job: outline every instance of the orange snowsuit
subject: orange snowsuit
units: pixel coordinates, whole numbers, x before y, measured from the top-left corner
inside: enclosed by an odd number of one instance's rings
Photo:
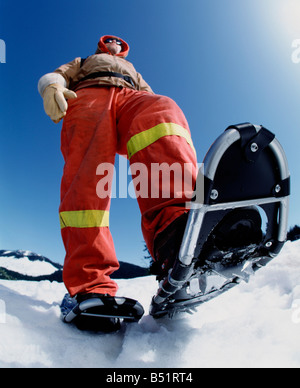
[[[178,192],[178,179],[183,186],[183,179],[190,180],[194,186],[197,171],[195,150],[193,146],[188,125],[183,113],[173,100],[165,96],[155,95],[140,75],[132,70],[133,66],[120,55],[116,57],[105,51],[103,37],[98,46],[99,54],[92,56],[91,60],[97,60],[97,56],[106,63],[110,63],[110,67],[103,70],[130,76],[133,83],[119,76],[92,77],[79,81],[95,70],[90,63],[84,63],[89,70],[83,72],[78,59],[55,70],[66,78],[67,87],[72,86],[78,97],[68,101],[68,110],[63,123],[61,138],[61,148],[65,161],[61,189],[60,220],[62,236],[66,250],[66,254],[63,273],[64,282],[71,296],[81,293],[96,292],[113,296],[117,293],[117,284],[109,276],[119,268],[109,227],[110,196],[100,196],[96,189],[100,179],[108,177],[101,166],[113,165],[116,153],[128,157],[131,166],[144,166],[144,182],[149,194],[137,196],[142,218],[142,229],[146,244],[152,256],[155,237],[178,217],[187,211],[185,204],[190,200],[190,193],[184,191]],[[153,182],[153,166],[162,166],[164,162],[165,166],[181,166],[183,174],[169,173],[170,183],[168,196],[164,195],[164,183],[161,178]],[[123,55],[128,53],[129,47],[123,40]],[[159,195],[151,195],[151,188],[154,185]],[[98,67],[96,71],[103,71]]]

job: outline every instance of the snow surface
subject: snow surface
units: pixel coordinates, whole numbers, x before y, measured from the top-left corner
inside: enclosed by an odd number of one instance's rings
[[[32,261],[27,257],[23,257],[16,259],[13,256],[4,257],[2,256],[0,262],[1,266],[9,270],[17,272],[24,275],[34,276],[38,276],[42,274],[45,275],[50,275],[58,270],[50,263],[45,261],[36,260]],[[12,257],[15,259],[12,261]]]
[[[119,295],[138,298],[145,308],[146,313],[140,322],[128,325],[126,330],[111,334],[93,334],[81,331],[60,321],[59,305],[66,291],[63,284],[49,281],[36,282],[0,280],[0,367],[68,367],[135,368],[222,367],[289,367],[300,368],[300,241],[287,243],[279,256],[255,274],[247,284],[243,283],[199,307],[197,313],[174,320],[154,320],[148,313],[151,297],[156,292],[157,284],[153,276],[119,281]]]

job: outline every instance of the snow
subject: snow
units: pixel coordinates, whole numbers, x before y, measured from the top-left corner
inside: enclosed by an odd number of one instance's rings
[[[43,261],[35,260],[37,261],[31,261],[26,257],[22,257],[13,261],[9,256],[7,257],[1,257],[1,263],[0,261],[1,266],[9,270],[17,272],[24,275],[35,276],[39,276],[40,274],[47,275],[54,273],[57,269],[50,263]]]
[[[243,367],[300,368],[300,241],[287,243],[278,257],[255,274],[248,283],[243,283],[220,296],[200,306],[194,315],[187,314],[176,320],[154,320],[148,313],[151,297],[156,292],[157,284],[153,276],[118,281],[119,295],[138,298],[144,306],[146,313],[139,323],[134,323],[127,326],[126,330],[111,334],[93,334],[86,332],[80,332],[76,327],[61,323],[59,305],[66,291],[62,283],[45,281],[39,282],[0,280],[0,367],[59,367],[144,368],[164,368]]]

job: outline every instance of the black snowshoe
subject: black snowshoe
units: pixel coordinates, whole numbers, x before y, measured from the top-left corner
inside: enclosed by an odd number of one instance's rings
[[[194,196],[179,253],[167,276],[161,282],[157,293],[153,298],[149,313],[157,318],[166,315],[172,316],[178,312],[192,312],[195,307],[229,289],[243,280],[247,281],[256,270],[265,265],[279,253],[286,239],[290,188],[290,177],[285,153],[274,135],[264,127],[246,123],[229,127],[213,144],[207,154],[198,175]]]
[[[140,303],[132,299],[121,297],[113,297],[106,295],[97,294],[89,293],[91,294],[81,295],[73,298],[68,294],[66,294],[60,306],[62,320],[66,323],[74,323],[78,329],[99,332],[111,332],[118,331],[121,327],[121,322],[138,322],[144,314],[144,310]]]

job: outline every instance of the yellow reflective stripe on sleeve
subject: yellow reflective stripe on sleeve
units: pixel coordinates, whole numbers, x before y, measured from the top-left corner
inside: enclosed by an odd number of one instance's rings
[[[78,211],[64,211],[59,213],[60,219],[60,223],[61,229],[68,227],[86,228],[95,227],[109,227],[109,211],[99,210],[80,210]]]
[[[164,136],[168,136],[173,135],[183,137],[196,153],[193,143],[188,130],[175,123],[161,123],[149,129],[139,133],[135,135],[128,141],[127,146],[128,158],[130,159],[134,154],[152,144]]]

